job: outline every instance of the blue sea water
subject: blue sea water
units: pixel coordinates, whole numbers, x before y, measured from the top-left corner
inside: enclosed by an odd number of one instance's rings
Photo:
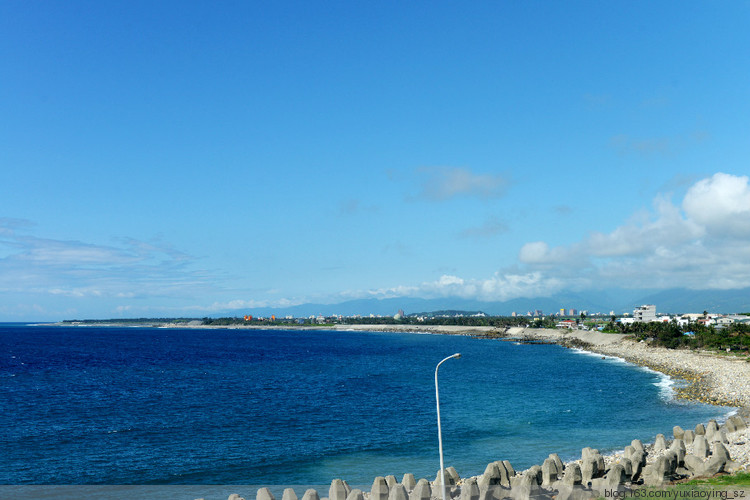
[[[668,378],[649,370],[554,345],[525,345],[459,336],[334,331],[208,330],[139,328],[0,326],[0,484],[327,484],[335,477],[368,486],[376,475],[414,473],[416,477],[433,478],[439,466],[433,369],[442,358],[459,351],[463,358],[446,362],[440,369],[441,411],[446,465],[453,465],[463,477],[481,473],[488,462],[506,458],[519,470],[541,462],[554,451],[565,460],[575,458],[586,445],[604,452],[623,448],[635,438],[650,442],[658,432],[669,436],[674,425],[688,427],[726,414],[728,409],[678,401],[671,397]]]

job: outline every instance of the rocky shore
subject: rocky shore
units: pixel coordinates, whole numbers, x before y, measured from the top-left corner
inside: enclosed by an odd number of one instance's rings
[[[395,476],[377,477],[368,491],[351,487],[342,479],[333,480],[328,490],[328,496],[321,499],[317,489],[306,489],[301,500],[438,500],[442,498],[454,500],[528,500],[532,499],[579,500],[594,498],[613,498],[649,496],[634,492],[644,486],[658,488],[683,479],[711,476],[747,470],[749,460],[746,444],[750,435],[746,422],[741,416],[734,415],[721,425],[714,420],[696,425],[695,429],[684,430],[679,427],[673,429],[673,439],[669,440],[659,433],[654,443],[646,446],[636,438],[621,452],[608,456],[602,456],[597,449],[583,448],[580,460],[564,463],[555,452],[540,464],[518,473],[508,460],[499,460],[488,464],[482,475],[461,479],[453,467],[447,467],[442,475],[440,470],[433,481],[424,478],[416,480],[413,474],[405,474],[399,482]],[[256,500],[277,500],[270,488],[264,487],[257,490]],[[293,488],[285,488],[280,500],[300,500]],[[733,496],[743,498],[747,492],[736,489]],[[231,495],[228,500],[245,500],[239,495]],[[724,490],[724,495],[715,495],[729,498],[728,492]]]

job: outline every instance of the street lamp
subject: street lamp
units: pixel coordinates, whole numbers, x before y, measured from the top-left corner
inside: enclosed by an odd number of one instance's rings
[[[436,397],[437,413],[438,435],[439,445],[440,465],[442,496],[442,500],[446,500],[446,496],[445,491],[446,491],[444,466],[443,451],[441,426],[440,415],[440,406],[438,384],[438,369],[447,360],[455,358],[457,359],[461,357],[461,353],[456,353],[447,357],[438,363],[435,370],[435,383]]]

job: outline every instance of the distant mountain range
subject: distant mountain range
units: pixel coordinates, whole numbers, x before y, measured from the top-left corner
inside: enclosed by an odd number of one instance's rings
[[[213,316],[241,316],[249,314],[256,316],[283,316],[306,317],[313,315],[375,315],[392,316],[401,309],[407,314],[426,311],[452,310],[481,311],[490,315],[510,315],[514,312],[524,314],[529,311],[541,310],[545,315],[557,312],[562,308],[586,311],[590,314],[599,313],[608,314],[612,311],[616,314],[630,313],[636,306],[644,304],[656,304],[657,313],[699,313],[705,310],[712,313],[729,313],[750,312],[750,288],[735,290],[694,290],[682,289],[660,290],[633,290],[617,289],[557,294],[549,297],[519,298],[501,302],[482,301],[459,298],[447,298],[429,299],[404,297],[383,299],[361,299],[332,304],[304,304],[280,308],[264,307],[222,311]]]

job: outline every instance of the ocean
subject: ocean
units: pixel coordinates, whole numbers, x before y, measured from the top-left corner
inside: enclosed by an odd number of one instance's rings
[[[674,400],[669,377],[618,360],[551,345],[537,345],[446,335],[294,330],[218,330],[97,327],[0,326],[0,484],[184,485],[189,484],[328,484],[337,477],[368,488],[375,476],[410,473],[433,480],[439,467],[434,382],[434,368],[441,359],[459,351],[463,357],[442,364],[439,376],[445,464],[454,466],[462,477],[481,474],[489,461],[508,460],[518,470],[540,463],[554,451],[567,461],[578,457],[586,445],[605,453],[624,448],[633,439],[651,442],[658,432],[670,436],[673,425],[690,428],[711,418],[723,418],[730,409]]]

